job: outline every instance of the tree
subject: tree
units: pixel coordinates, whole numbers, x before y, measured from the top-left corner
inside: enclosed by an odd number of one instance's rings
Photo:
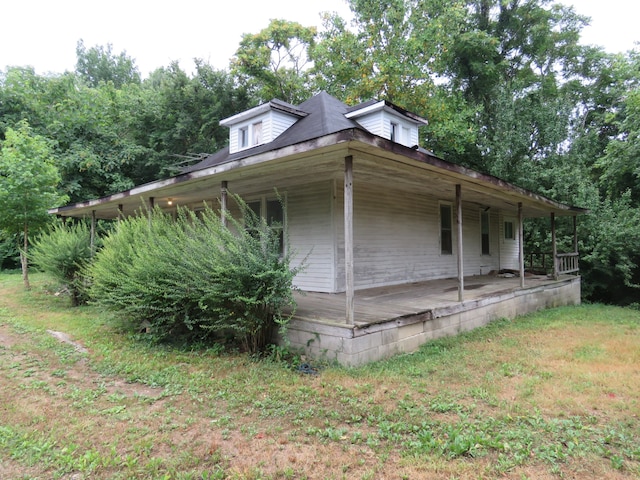
[[[50,220],[47,209],[58,205],[67,199],[55,190],[61,179],[53,161],[51,149],[44,138],[33,134],[27,122],[22,120],[16,125],[17,129],[9,128],[6,132],[6,138],[0,151],[0,203],[3,207],[0,211],[0,228],[8,233],[22,233],[23,245],[20,255],[24,284],[29,289],[28,268],[28,238],[29,232],[40,228]]]
[[[91,87],[97,87],[102,83],[112,82],[115,87],[119,88],[128,83],[140,84],[140,74],[134,60],[130,57],[124,51],[117,55],[112,52],[112,45],[102,46],[95,46],[87,49],[82,39],[78,41],[76,48],[76,55],[77,59],[75,72]]]
[[[445,157],[451,152],[463,151],[467,144],[474,144],[476,133],[471,127],[476,112],[464,102],[461,95],[447,87],[438,76],[443,69],[442,59],[465,14],[460,2],[443,2],[439,0],[350,0],[350,6],[354,16],[351,28],[338,15],[327,15],[324,22],[325,30],[310,51],[314,65],[314,89],[324,90],[349,104],[353,104],[375,98],[386,99],[429,119],[429,125],[423,128],[425,146]]]
[[[300,103],[309,97],[309,59],[307,53],[308,49],[313,47],[316,33],[316,27],[303,27],[300,23],[277,19],[271,21],[268,27],[256,34],[244,34],[231,65],[232,73],[237,77],[240,84],[245,84],[258,101],[265,102],[275,98],[294,104]]]

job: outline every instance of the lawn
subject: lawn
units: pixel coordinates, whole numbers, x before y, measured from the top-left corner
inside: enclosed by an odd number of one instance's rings
[[[1,273],[0,278],[0,478],[127,479],[131,478],[212,479],[479,479],[488,478],[539,479],[567,478],[592,479],[640,478],[640,311],[597,305],[555,309],[509,321],[498,321],[474,332],[429,343],[418,352],[359,368],[321,367],[317,375],[304,374],[284,363],[257,360],[213,346],[190,349],[156,346],[124,332],[108,314],[93,307],[70,308],[68,299],[48,293],[48,278],[33,274],[33,290],[23,292],[20,274]]]

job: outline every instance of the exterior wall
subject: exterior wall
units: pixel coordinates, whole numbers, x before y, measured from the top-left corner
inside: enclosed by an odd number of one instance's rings
[[[412,352],[428,341],[440,337],[453,335],[483,326],[498,318],[512,318],[542,309],[568,305],[576,305],[580,303],[580,277],[572,277],[559,282],[543,286],[520,290],[431,310],[409,318],[395,319],[361,328],[346,325],[324,324],[317,322],[293,320],[288,329],[288,336],[291,346],[304,350],[307,355],[313,358],[334,361],[346,366],[356,366],[390,357],[396,354]]]
[[[262,141],[260,144],[271,142],[292,125],[296,122],[297,118],[277,111],[270,110],[245,121],[234,125],[230,127],[229,147],[230,153],[234,153],[240,150],[238,142],[238,133],[240,129],[254,124],[258,122],[262,122]],[[256,145],[250,145],[244,149],[250,148]]]
[[[321,182],[279,189],[280,194],[285,200],[285,220],[289,236],[286,246],[294,255],[292,259],[292,267],[298,266],[304,261],[307,267],[294,278],[294,285],[304,291],[323,292],[335,292],[334,254],[332,204],[333,180],[326,180]],[[243,191],[242,198],[248,202],[264,198],[269,199],[275,198],[274,190],[249,193]],[[229,213],[236,218],[240,218],[241,213],[235,202],[229,202]]]
[[[513,214],[507,213],[509,214],[500,213],[499,232],[500,264],[500,269],[519,270],[519,251],[518,228],[518,221],[517,214],[515,211]],[[512,222],[514,230],[514,239],[509,239],[505,238],[505,222]]]
[[[451,201],[444,202],[452,205],[453,215],[453,255],[440,254],[440,226],[439,211],[440,199],[425,195],[414,194],[408,195],[400,189],[388,188],[384,189],[368,184],[354,184],[354,280],[356,289],[393,285],[430,279],[449,278],[457,276],[457,233],[455,219],[455,205]],[[504,260],[501,259],[499,213],[490,211],[490,255],[481,255],[480,206],[463,203],[463,247],[465,276],[482,274],[501,268],[502,261],[508,260],[517,266],[518,250],[504,251]],[[344,291],[344,198],[342,188],[337,188],[335,218],[337,247],[335,268],[336,276],[336,291]],[[515,254],[514,260],[508,257]]]
[[[326,181],[287,189],[287,222],[289,234],[289,247],[294,250],[293,266],[297,266],[306,258],[306,268],[295,277],[295,285],[304,291],[329,292],[335,291],[335,270],[332,213],[332,197],[333,181]]]
[[[380,110],[357,118],[356,121],[364,128],[375,135],[377,135],[387,139],[391,139],[391,133],[390,126],[391,122],[397,123],[401,130],[400,138],[395,141],[410,147],[419,143],[417,126],[413,123],[405,120],[399,116],[392,115],[383,110]]]

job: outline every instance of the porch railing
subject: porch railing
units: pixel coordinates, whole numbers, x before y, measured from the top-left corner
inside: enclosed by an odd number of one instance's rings
[[[552,252],[534,252],[526,255],[525,268],[531,272],[539,272],[549,274],[554,273],[554,261]],[[572,252],[570,253],[562,253],[556,254],[555,265],[555,269],[556,275],[559,275],[579,272],[579,252]]]
[[[557,275],[579,272],[579,252],[573,252],[571,253],[564,253],[556,255],[556,263],[557,267],[556,269]]]

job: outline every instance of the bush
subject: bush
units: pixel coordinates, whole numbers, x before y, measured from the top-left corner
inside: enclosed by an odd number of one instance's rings
[[[76,306],[86,302],[86,279],[82,273],[92,258],[89,229],[85,223],[79,223],[72,225],[57,223],[34,241],[29,253],[30,260],[35,266],[51,275],[68,288],[71,298],[72,304]]]
[[[120,222],[116,231],[105,238],[103,247],[88,270],[92,282],[91,297],[98,303],[113,309],[138,326],[144,323],[155,339],[211,340],[228,332],[242,348],[252,353],[261,352],[270,341],[275,328],[286,329],[290,317],[285,314],[286,309],[295,307],[292,291],[293,278],[300,269],[290,269],[291,254],[279,255],[279,232],[257,216],[237,197],[244,223],[228,217],[229,227],[225,226],[216,212],[208,208],[196,215],[185,209],[179,209],[175,221],[157,208],[149,216],[132,217]]]

